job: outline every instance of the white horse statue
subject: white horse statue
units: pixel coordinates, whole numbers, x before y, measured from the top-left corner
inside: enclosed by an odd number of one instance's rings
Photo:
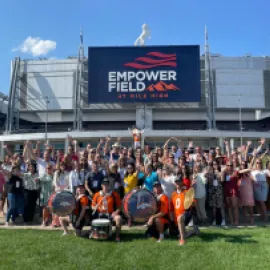
[[[134,45],[137,46],[143,46],[145,45],[145,41],[147,38],[151,39],[150,30],[147,24],[143,24],[142,27],[142,31],[141,35],[137,38]]]

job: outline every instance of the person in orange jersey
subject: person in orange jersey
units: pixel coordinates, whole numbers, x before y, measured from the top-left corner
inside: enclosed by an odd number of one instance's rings
[[[92,207],[94,214],[93,219],[98,218],[107,218],[109,219],[116,224],[116,241],[118,242],[120,241],[121,225],[121,217],[120,215],[121,201],[120,197],[118,193],[114,191],[109,191],[109,180],[105,177],[102,183],[102,190],[98,192],[95,193],[92,202]]]
[[[158,238],[158,242],[162,241],[164,238],[164,231],[168,228],[169,222],[169,201],[168,197],[164,194],[163,195],[161,185],[159,181],[155,181],[153,185],[153,191],[156,197],[158,204],[158,210],[156,214],[152,215],[149,219],[147,223],[148,229],[146,233],[147,237],[151,236],[156,237]]]
[[[195,235],[199,234],[199,230],[196,226],[190,231],[186,233],[185,227],[189,222],[191,219],[192,215],[190,210],[191,209],[187,210],[184,208],[185,196],[187,192],[185,189],[185,185],[183,181],[182,177],[178,177],[175,179],[176,191],[172,193],[170,204],[170,219],[174,224],[177,228],[180,234],[180,238],[179,243],[181,246],[185,244],[185,239],[186,239],[194,235]]]
[[[134,149],[136,149],[141,147],[141,140],[142,134],[144,131],[139,129],[135,127],[132,128],[132,133],[134,144]]]

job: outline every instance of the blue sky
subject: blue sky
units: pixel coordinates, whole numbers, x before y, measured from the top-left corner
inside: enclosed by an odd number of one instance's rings
[[[269,18],[270,0],[221,0],[217,1],[211,0],[79,0],[38,0],[2,0],[0,4],[0,31],[1,35],[0,50],[0,92],[9,93],[10,61],[16,56],[28,59],[35,58],[32,54],[11,50],[19,47],[27,37],[37,38],[52,41],[56,43],[48,43],[53,49],[55,44],[56,48],[48,53],[45,57],[52,57],[63,58],[76,55],[79,43],[79,36],[80,26],[83,26],[85,46],[97,46],[132,45],[141,32],[141,25],[146,22],[151,29],[152,39],[147,42],[148,45],[195,44],[201,45],[201,52],[203,52],[204,34],[204,25],[208,25],[210,48],[211,52],[220,53],[227,56],[239,56],[248,53],[259,56],[264,55],[270,55],[270,37]]]

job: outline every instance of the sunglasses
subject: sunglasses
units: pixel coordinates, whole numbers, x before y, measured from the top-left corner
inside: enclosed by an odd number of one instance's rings
[[[228,167],[233,167],[233,165],[225,165]]]
[[[134,169],[131,167],[126,168],[129,170],[130,170]]]

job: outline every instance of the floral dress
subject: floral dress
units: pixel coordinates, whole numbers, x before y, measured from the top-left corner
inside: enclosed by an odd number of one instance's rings
[[[223,193],[223,189],[221,180],[219,176],[215,174],[213,174],[209,176],[209,206],[212,207],[220,208],[224,206],[224,200]]]
[[[50,196],[53,192],[53,176],[51,175],[45,174],[44,176],[40,178],[41,193],[40,194],[40,205],[43,206],[47,206],[48,202],[48,200]]]

